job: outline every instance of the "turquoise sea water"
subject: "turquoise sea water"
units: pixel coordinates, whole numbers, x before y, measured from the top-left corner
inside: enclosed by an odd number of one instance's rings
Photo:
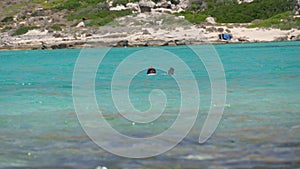
[[[198,82],[201,95],[200,111],[195,126],[185,139],[173,149],[165,153],[155,157],[144,159],[130,159],[116,156],[103,150],[93,143],[81,128],[75,112],[72,97],[72,79],[74,66],[80,51],[79,49],[22,51],[0,51],[0,168],[95,168],[100,165],[109,168],[250,168],[254,167],[277,168],[300,168],[300,42],[282,42],[277,43],[238,44],[216,45],[215,47],[224,66],[227,83],[227,99],[223,116],[218,128],[212,137],[204,144],[197,144],[198,137],[210,104],[210,84],[206,70],[196,57],[184,46],[159,48],[175,53],[190,66]],[[133,104],[140,110],[145,110],[149,107],[148,96],[151,89],[158,88],[165,91],[168,101],[164,114],[161,118],[154,123],[146,125],[133,124],[123,119],[117,112],[110,95],[110,86],[112,74],[120,62],[129,55],[144,48],[114,48],[108,54],[103,61],[97,73],[95,90],[99,108],[106,117],[107,121],[116,129],[125,134],[137,137],[153,136],[167,129],[174,121],[179,110],[180,96],[175,80],[169,76],[162,76],[166,72],[158,71],[158,75],[150,78],[146,77],[143,70],[134,77],[130,86],[129,96]],[[180,73],[175,71],[175,76]],[[122,145],[116,145],[123,149]]]

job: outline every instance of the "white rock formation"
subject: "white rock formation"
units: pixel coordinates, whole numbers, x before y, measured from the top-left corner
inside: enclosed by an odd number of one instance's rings
[[[189,0],[181,0],[179,4],[178,5],[180,8],[185,9],[189,7],[189,2],[190,4]]]
[[[238,0],[236,1],[240,4],[244,2],[249,3],[254,1],[252,0]]]
[[[216,22],[214,18],[212,17],[208,17],[205,19],[205,23],[206,22],[210,24],[216,24]]]
[[[47,30],[43,31],[42,31],[35,29],[34,30],[30,30],[25,34],[24,35],[38,36],[39,35],[47,35],[48,31]]]
[[[85,23],[82,21],[79,23],[78,23],[76,27],[78,28],[81,27],[85,27]]]
[[[140,8],[138,3],[127,3],[126,6],[128,8],[134,13],[140,13]]]
[[[127,9],[124,5],[116,5],[118,6],[109,8],[110,11],[119,11]]]
[[[153,8],[155,5],[155,3],[151,0],[143,0],[139,1],[139,6],[141,6]]]

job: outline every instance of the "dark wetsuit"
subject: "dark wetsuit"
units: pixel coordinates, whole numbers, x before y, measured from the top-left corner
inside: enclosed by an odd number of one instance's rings
[[[156,70],[153,68],[149,68],[147,72],[147,74],[156,74]]]

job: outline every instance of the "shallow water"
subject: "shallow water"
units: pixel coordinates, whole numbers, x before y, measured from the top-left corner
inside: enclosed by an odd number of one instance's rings
[[[224,67],[227,81],[227,99],[222,120],[213,136],[204,144],[198,144],[198,137],[210,105],[210,83],[204,65],[186,46],[158,48],[175,53],[190,67],[198,82],[201,102],[198,118],[194,127],[187,137],[173,149],[159,156],[145,159],[130,159],[116,156],[103,150],[93,143],[81,128],[75,112],[72,97],[72,79],[74,66],[80,50],[74,49],[43,51],[4,51],[0,53],[0,168],[95,168],[99,166],[105,166],[109,168],[250,168],[254,167],[277,168],[295,168],[300,167],[300,51],[300,42],[282,42],[278,43],[238,44],[216,45],[215,48],[219,55]],[[152,89],[157,88],[163,90],[168,98],[166,108],[162,116],[151,124],[133,124],[118,114],[110,95],[111,79],[115,70],[120,62],[129,55],[145,48],[113,48],[104,59],[97,73],[95,87],[98,106],[109,123],[117,130],[124,134],[136,137],[146,137],[156,135],[167,129],[176,119],[179,110],[180,98],[179,87],[173,77],[164,76],[165,72],[159,70],[158,75],[149,78],[144,75],[144,71],[139,72],[131,82],[129,96],[134,106],[141,110],[147,110],[150,106],[148,96]],[[175,77],[180,73],[175,67]],[[120,149],[127,148],[117,145]],[[185,83],[189,84],[188,78]]]

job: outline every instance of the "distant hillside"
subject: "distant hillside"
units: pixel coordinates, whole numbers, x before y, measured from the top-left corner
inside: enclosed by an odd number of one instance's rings
[[[220,23],[248,23],[255,20],[257,22],[249,27],[275,27],[283,29],[300,28],[300,19],[294,17],[295,10],[299,12],[300,2],[297,0],[254,0],[252,3],[251,0],[172,0],[168,1],[164,0],[113,0],[109,1],[105,0],[0,0],[0,32],[8,32],[12,35],[18,35],[23,34],[32,29],[38,29],[54,31],[72,31],[72,27],[74,27],[85,18],[85,26],[90,27],[102,26],[112,21],[116,18],[136,13],[141,11],[142,4],[154,10],[177,15],[182,15],[191,22],[198,24],[203,22],[208,16],[212,16]]]
[[[296,5],[296,1],[294,0],[256,0],[252,2],[248,3],[243,3],[239,4],[235,1],[231,0],[233,1],[227,1],[211,3],[215,5],[212,5],[208,6],[206,10],[205,10],[199,13],[209,15],[216,18],[218,22],[223,23],[247,23],[252,21],[256,19],[267,19],[274,16],[288,11],[292,11]],[[196,1],[194,5],[196,5],[197,0],[193,1]],[[203,1],[199,0],[198,1],[202,2]]]
[[[300,28],[300,18],[293,16],[299,13],[300,4],[300,0],[255,0],[248,3],[240,3],[234,0],[226,0],[222,1],[214,0],[209,0],[205,1],[199,0],[191,0],[191,4],[189,8],[183,13],[189,21],[196,23],[202,23],[207,16],[211,16],[215,18],[218,23],[243,23],[256,22],[249,27],[271,27],[283,29]]]

